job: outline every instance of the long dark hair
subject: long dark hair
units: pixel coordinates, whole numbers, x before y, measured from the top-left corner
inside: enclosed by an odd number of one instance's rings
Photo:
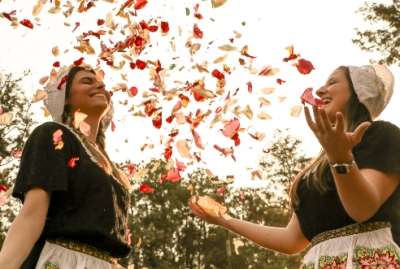
[[[317,158],[297,175],[293,182],[290,193],[290,197],[292,209],[296,209],[301,202],[297,193],[299,182],[304,179],[307,180],[307,184],[316,188],[321,195],[325,194],[330,191],[328,184],[328,182],[333,180],[333,178],[325,151],[322,149]],[[347,104],[346,111],[347,126],[346,128],[347,132],[352,132],[362,123],[367,121],[372,123],[372,117],[367,109],[359,100],[354,88],[354,86],[351,80],[349,69],[347,66],[341,66],[336,69],[338,70],[342,70],[344,73],[348,82],[351,93],[351,96]]]
[[[79,129],[74,127],[72,123],[73,119],[73,113],[69,109],[68,105],[64,105],[64,110],[62,116],[62,122],[70,127],[80,138],[83,143],[90,152],[92,156],[96,159],[98,163],[104,170],[108,174],[112,174],[122,185],[128,189],[130,189],[130,183],[128,177],[121,170],[116,167],[114,163],[110,160],[106,150],[105,134],[104,134],[101,120],[96,139],[96,143],[98,146],[98,148],[94,146],[88,141],[86,137]],[[70,91],[74,77],[80,71],[84,70],[96,74],[93,69],[87,69],[84,67],[79,66],[71,67],[66,84],[66,88],[65,97],[66,99],[70,97]]]

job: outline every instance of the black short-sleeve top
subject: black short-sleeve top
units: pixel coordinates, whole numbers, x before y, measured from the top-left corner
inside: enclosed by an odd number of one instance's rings
[[[34,268],[46,238],[64,237],[84,243],[109,253],[116,258],[128,256],[131,248],[126,239],[128,214],[130,199],[129,191],[124,187],[112,176],[107,174],[99,165],[82,143],[76,134],[66,126],[52,122],[48,122],[37,127],[30,136],[24,148],[13,192],[13,196],[24,202],[26,193],[33,187],[38,187],[52,194],[44,230],[22,268]],[[54,149],[58,144],[54,144],[53,135],[58,130],[62,131],[62,139],[64,146],[60,149]],[[70,162],[72,158],[79,158],[73,166]]]
[[[298,189],[298,194],[300,201],[299,207],[295,211],[300,224],[301,229],[305,237],[310,241],[319,234],[331,230],[336,229],[356,223],[346,212],[342,204],[338,195],[334,180],[328,182],[328,186],[332,190],[322,196],[312,185],[308,185],[304,178],[299,184]],[[364,134],[360,143],[355,146],[352,150],[353,155],[359,169],[368,168],[375,169],[384,172],[400,172],[400,129],[396,126],[388,122],[382,121],[376,121],[371,124]],[[399,186],[377,212],[377,213],[367,221],[390,221],[392,225],[392,232],[395,242],[400,246],[400,186]]]

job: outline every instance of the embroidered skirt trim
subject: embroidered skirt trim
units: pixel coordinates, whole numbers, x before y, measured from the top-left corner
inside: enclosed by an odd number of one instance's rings
[[[390,222],[367,222],[365,223],[358,223],[337,229],[325,232],[318,235],[313,238],[311,242],[312,247],[320,243],[331,239],[345,236],[358,234],[378,230],[384,228],[390,228],[391,226]]]
[[[118,259],[113,257],[108,253],[100,250],[88,245],[69,239],[65,238],[57,238],[55,239],[45,239],[50,243],[55,244],[71,250],[86,254],[91,256],[105,261],[113,265],[118,265]]]

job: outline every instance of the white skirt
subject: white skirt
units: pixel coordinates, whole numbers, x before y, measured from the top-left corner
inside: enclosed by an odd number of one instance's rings
[[[400,268],[400,248],[393,240],[390,228],[390,223],[384,222],[375,222],[373,223],[359,223],[335,230],[324,233],[313,239],[313,245],[304,258],[300,269],[395,269]]]
[[[76,251],[66,248],[56,244],[50,243],[46,241],[45,245],[42,251],[37,264],[36,269],[121,269],[122,267],[118,265],[114,265],[106,261],[96,257]]]

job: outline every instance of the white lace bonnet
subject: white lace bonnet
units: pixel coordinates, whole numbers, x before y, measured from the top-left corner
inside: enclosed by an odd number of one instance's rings
[[[379,116],[389,102],[393,93],[394,85],[394,77],[390,70],[385,65],[367,65],[365,66],[349,66],[350,77],[359,100],[368,110],[373,119]]]
[[[50,114],[55,122],[62,123],[62,115],[64,111],[65,98],[66,92],[66,82],[68,78],[68,75],[72,67],[63,67],[59,69],[57,74],[57,78],[54,82],[47,85],[44,88],[48,95],[45,100],[43,100],[44,104],[50,113]],[[103,116],[101,120],[102,124],[102,131],[105,132],[109,126],[112,120],[114,111],[112,101],[110,101],[109,107],[107,113]]]

